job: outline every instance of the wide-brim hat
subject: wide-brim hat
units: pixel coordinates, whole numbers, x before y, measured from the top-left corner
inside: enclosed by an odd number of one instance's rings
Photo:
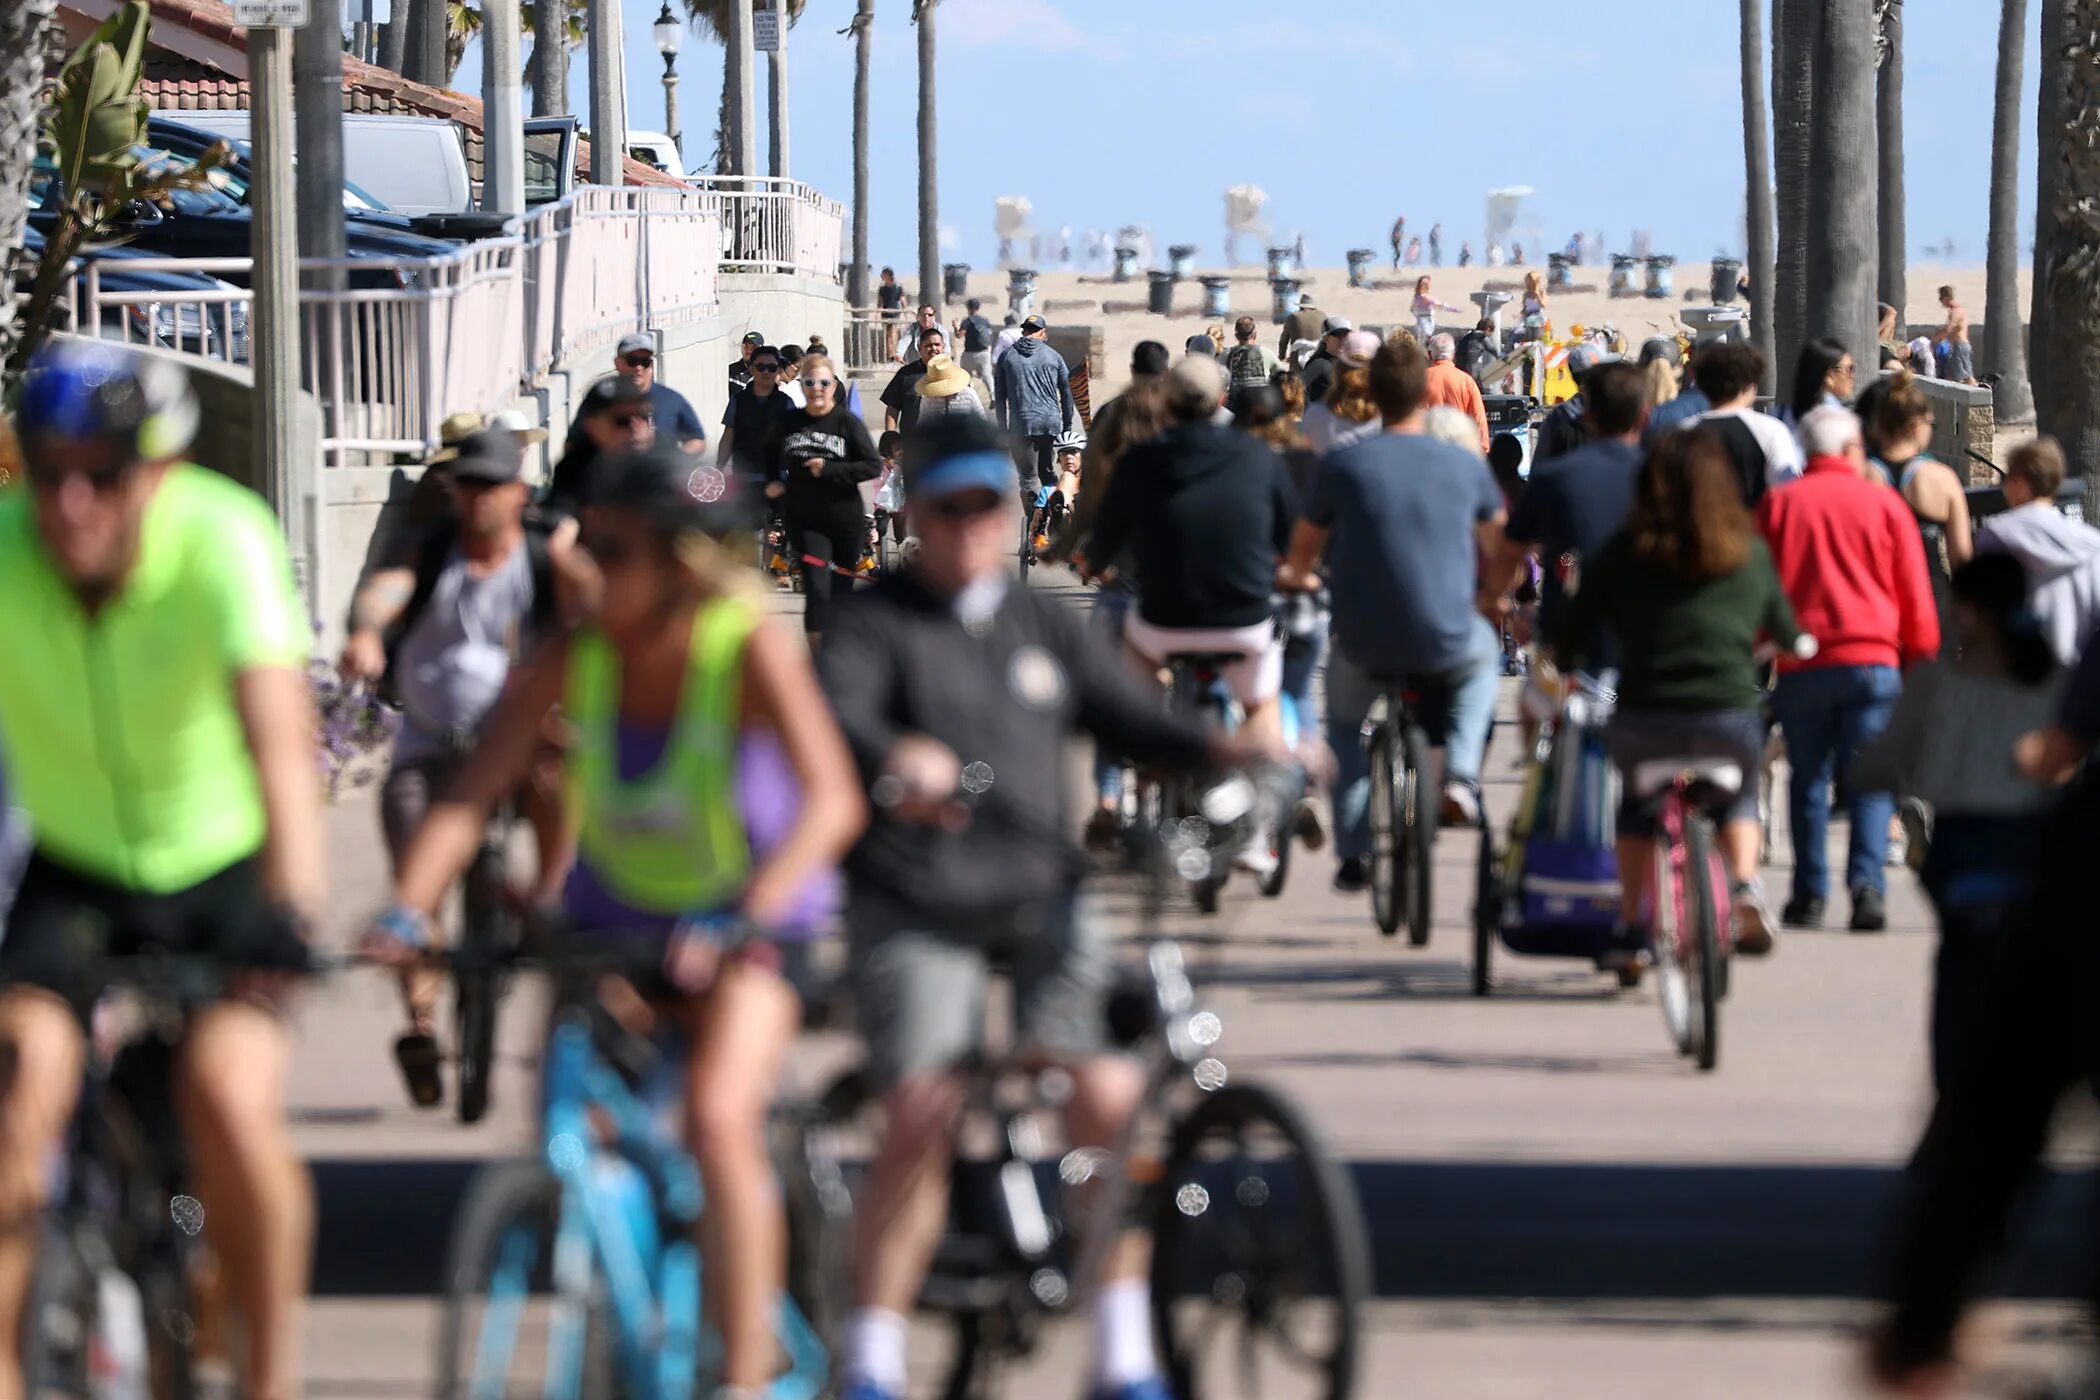
[[[970,386],[972,376],[947,354],[938,354],[928,359],[925,373],[918,382],[915,390],[923,398],[939,399],[952,397]]]
[[[477,413],[463,412],[449,415],[441,422],[439,435],[441,446],[427,460],[431,466],[449,462],[459,456],[458,446],[464,441],[485,428],[484,415]]]

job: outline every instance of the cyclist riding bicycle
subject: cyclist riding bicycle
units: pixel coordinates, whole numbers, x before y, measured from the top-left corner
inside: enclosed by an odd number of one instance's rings
[[[941,1234],[963,1065],[982,1044],[984,988],[995,956],[1010,964],[1019,1040],[1073,1069],[1068,1125],[1078,1145],[1111,1145],[1144,1091],[1139,1067],[1107,1053],[1106,1006],[1113,966],[1103,931],[1079,894],[1086,861],[1072,840],[1063,759],[1067,737],[1084,727],[1106,745],[1176,769],[1240,763],[1269,750],[1248,735],[1212,736],[1167,713],[1135,680],[1102,637],[1064,603],[1017,585],[1005,567],[1014,525],[1010,446],[982,420],[954,419],[927,426],[906,451],[907,507],[920,548],[908,567],[841,605],[841,624],[821,656],[824,681],[861,772],[881,804],[848,864],[852,976],[874,1076],[885,1094],[886,1132],[856,1207],[856,1303],[841,1371],[848,1400],[890,1400],[905,1391],[905,1325]],[[1143,1249],[1134,1241],[1117,1255],[1116,1280],[1098,1299],[1097,1393],[1119,1400],[1163,1397],[1152,1347]],[[958,801],[959,786],[982,794],[973,808]]]
[[[487,809],[526,774],[548,714],[560,703],[575,736],[565,782],[579,850],[564,893],[565,917],[582,938],[662,945],[662,984],[637,987],[687,1033],[687,1127],[718,1233],[709,1243],[725,1355],[721,1372],[727,1395],[758,1396],[775,1371],[775,1312],[785,1269],[785,1220],[766,1145],[766,1120],[783,1058],[800,1022],[799,998],[783,976],[783,940],[807,939],[832,900],[828,874],[865,819],[846,750],[802,650],[772,622],[713,533],[737,522],[691,493],[692,459],[667,447],[608,461],[586,506],[575,564],[592,616],[576,633],[551,637],[502,699],[452,796],[434,806],[408,849],[395,885],[395,905],[377,920],[368,943],[374,955],[405,964],[427,945],[437,905],[474,855]],[[778,937],[725,948],[708,938],[708,921],[733,912]]]
[[[432,804],[455,784],[466,753],[498,701],[509,678],[557,622],[554,568],[547,535],[525,517],[529,491],[505,434],[483,431],[462,441],[447,468],[455,511],[413,545],[406,557],[369,575],[355,598],[339,669],[348,682],[387,679],[404,716],[380,799],[382,829],[394,871]],[[559,746],[543,742],[534,769],[513,793],[535,836],[537,863],[531,903],[550,903],[560,890],[569,858],[559,802]],[[441,980],[432,969],[417,968],[406,979],[409,1026],[394,1048],[414,1103],[430,1108],[443,1097],[435,1013]]]
[[[1167,377],[1168,408],[1175,424],[1155,440],[1130,449],[1103,499],[1090,546],[1095,558],[1114,559],[1128,543],[1137,565],[1138,599],[1122,633],[1129,649],[1155,669],[1177,654],[1231,654],[1241,658],[1223,668],[1223,678],[1245,711],[1246,729],[1280,748],[1283,730],[1277,703],[1282,681],[1283,643],[1275,625],[1272,601],[1277,563],[1288,549],[1299,506],[1282,460],[1266,444],[1213,419],[1230,389],[1224,370],[1209,356],[1188,356]],[[1238,857],[1240,865],[1264,874],[1275,859],[1268,837],[1283,805],[1297,795],[1270,792],[1271,807]]]
[[[1279,581],[1287,589],[1311,588],[1314,564],[1324,557],[1334,616],[1334,646],[1327,669],[1328,737],[1335,759],[1336,888],[1361,891],[1368,884],[1370,762],[1360,735],[1373,705],[1398,683],[1423,683],[1441,693],[1445,751],[1444,819],[1465,825],[1479,820],[1479,779],[1502,659],[1498,631],[1475,610],[1480,557],[1496,551],[1504,518],[1503,494],[1479,456],[1424,435],[1420,426],[1427,395],[1427,362],[1421,347],[1402,337],[1384,345],[1370,363],[1368,386],[1385,431],[1325,458]]]
[[[1039,489],[1029,528],[1033,547],[1038,556],[1048,553],[1053,543],[1053,531],[1061,528],[1061,519],[1068,519],[1070,510],[1077,500],[1082,478],[1082,463],[1087,444],[1087,435],[1083,429],[1073,428],[1057,439],[1054,454],[1054,482]]]
[[[0,649],[0,756],[36,841],[0,942],[0,1039],[14,1064],[0,1101],[0,1396],[21,1396],[19,1343],[36,1248],[38,1212],[81,1082],[86,1022],[109,958],[155,952],[209,958],[228,973],[224,995],[189,1016],[176,1091],[194,1189],[235,1304],[246,1317],[243,1394],[275,1400],[297,1391],[296,1352],[312,1235],[310,1184],[288,1141],[283,1109],[292,1043],[279,1015],[286,977],[307,963],[301,929],[325,890],[313,703],[304,669],[311,632],[276,518],[252,491],[186,460],[200,410],[179,369],[101,341],[47,345],[29,367],[17,413],[29,484],[0,498]]]

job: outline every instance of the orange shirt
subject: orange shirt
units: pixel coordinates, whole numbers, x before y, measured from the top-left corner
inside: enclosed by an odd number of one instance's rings
[[[1447,360],[1431,364],[1427,372],[1428,392],[1424,407],[1450,406],[1467,413],[1477,422],[1483,455],[1489,450],[1490,432],[1483,399],[1478,385],[1474,378]]]

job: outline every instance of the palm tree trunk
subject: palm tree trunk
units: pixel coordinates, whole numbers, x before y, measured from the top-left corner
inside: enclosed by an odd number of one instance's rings
[[[45,38],[55,9],[55,0],[25,0],[0,9],[0,266],[11,260],[22,244],[26,223],[28,181],[36,152],[43,95]],[[0,294],[5,297],[5,314],[0,314],[0,365],[11,360],[16,342],[13,279]]]
[[[569,52],[567,44],[568,0],[532,0],[531,13],[533,47],[528,66],[532,114],[536,117],[564,115],[569,109],[568,94]]]
[[[1745,131],[1747,254],[1751,291],[1751,326],[1753,342],[1766,361],[1768,382],[1764,387],[1770,393],[1775,353],[1774,300],[1774,215],[1764,69],[1763,11],[1765,0],[1740,0],[1742,118]]]
[[[918,79],[919,242],[920,304],[943,306],[938,229],[938,187],[937,164],[938,135],[936,111],[936,41],[934,15],[938,0],[913,0],[918,28]]]
[[[1807,334],[1831,336],[1847,347],[1861,366],[1876,365],[1876,136],[1874,104],[1874,37],[1872,0],[1822,0],[1824,18],[1815,59],[1815,123],[1810,172],[1810,298]]]
[[[788,44],[791,15],[784,0],[777,0],[779,15],[779,47],[769,55],[768,107],[769,141],[769,175],[785,180],[790,174],[788,83]]]
[[[2037,249],[2035,272],[2038,296],[2046,297],[2049,368],[2046,394],[2038,395],[2039,429],[2060,439],[2074,468],[2087,477],[2089,499],[2100,499],[2100,313],[2100,229],[2095,228],[2088,210],[2100,197],[2100,78],[2095,72],[2086,38],[2100,28],[2100,0],[2053,0],[2044,10],[2044,19],[2058,22],[2042,32],[2043,54],[2054,56],[2061,81],[2055,128],[2043,130],[2044,180],[2054,179],[2047,242]]]
[[[409,20],[403,75],[408,80],[434,86],[443,86],[448,82],[447,57],[447,0],[406,0]]]
[[[381,67],[396,73],[402,73],[406,65],[407,39],[411,25],[410,14],[412,0],[394,0],[391,10],[391,18],[379,27],[381,31],[378,49],[378,62]]]
[[[1772,95],[1777,227],[1774,278],[1774,358],[1768,370],[1768,390],[1789,372],[1806,336],[1809,292],[1809,171],[1813,122],[1814,39],[1820,30],[1821,0],[1774,0]]]
[[[2000,28],[1993,134],[1982,373],[1998,375],[1994,409],[2000,421],[2023,421],[2034,414],[2034,397],[2030,386],[2018,293],[2018,196],[2020,153],[2019,122],[2028,0],[2004,0]]]
[[[2063,185],[2065,126],[2069,120],[2068,97],[2064,80],[2065,52],[2073,40],[2069,24],[2068,0],[2041,0],[2038,78],[2035,237],[2032,261],[2031,308],[2027,347],[2038,432],[2049,433],[2057,397],[2055,386],[2057,364],[2045,259],[2056,238],[2058,203]]]
[[[849,305],[855,309],[867,306],[869,262],[868,257],[870,208],[869,149],[871,52],[874,0],[858,0],[858,10],[851,27],[855,42],[855,74],[853,96],[853,193],[852,266],[849,289]]]
[[[1905,155],[1903,124],[1903,4],[1886,2],[1880,21],[1886,51],[1878,76],[1876,113],[1879,165],[1878,195],[1879,261],[1877,282],[1879,300],[1897,308],[1899,327],[1903,324],[1907,294]]]

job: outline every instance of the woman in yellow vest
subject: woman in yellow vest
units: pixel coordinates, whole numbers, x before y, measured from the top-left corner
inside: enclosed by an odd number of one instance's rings
[[[584,509],[579,544],[566,569],[588,623],[550,644],[516,676],[451,799],[434,806],[403,861],[392,908],[375,923],[373,952],[400,957],[428,943],[432,916],[477,849],[487,811],[528,769],[542,728],[558,704],[574,735],[565,782],[580,853],[563,898],[568,922],[585,935],[662,940],[665,978],[688,1029],[687,1122],[709,1199],[710,1284],[720,1308],[725,1388],[761,1393],[775,1368],[774,1312],[785,1269],[785,1222],[765,1145],[765,1123],[783,1058],[799,1024],[799,1000],[781,973],[781,941],[809,937],[831,904],[833,867],[862,830],[866,811],[855,768],[801,646],[738,587],[738,568],[708,533],[727,513],[706,501],[725,483],[689,456],[668,449],[605,462]],[[736,914],[775,936],[721,951],[688,933],[710,915]]]

